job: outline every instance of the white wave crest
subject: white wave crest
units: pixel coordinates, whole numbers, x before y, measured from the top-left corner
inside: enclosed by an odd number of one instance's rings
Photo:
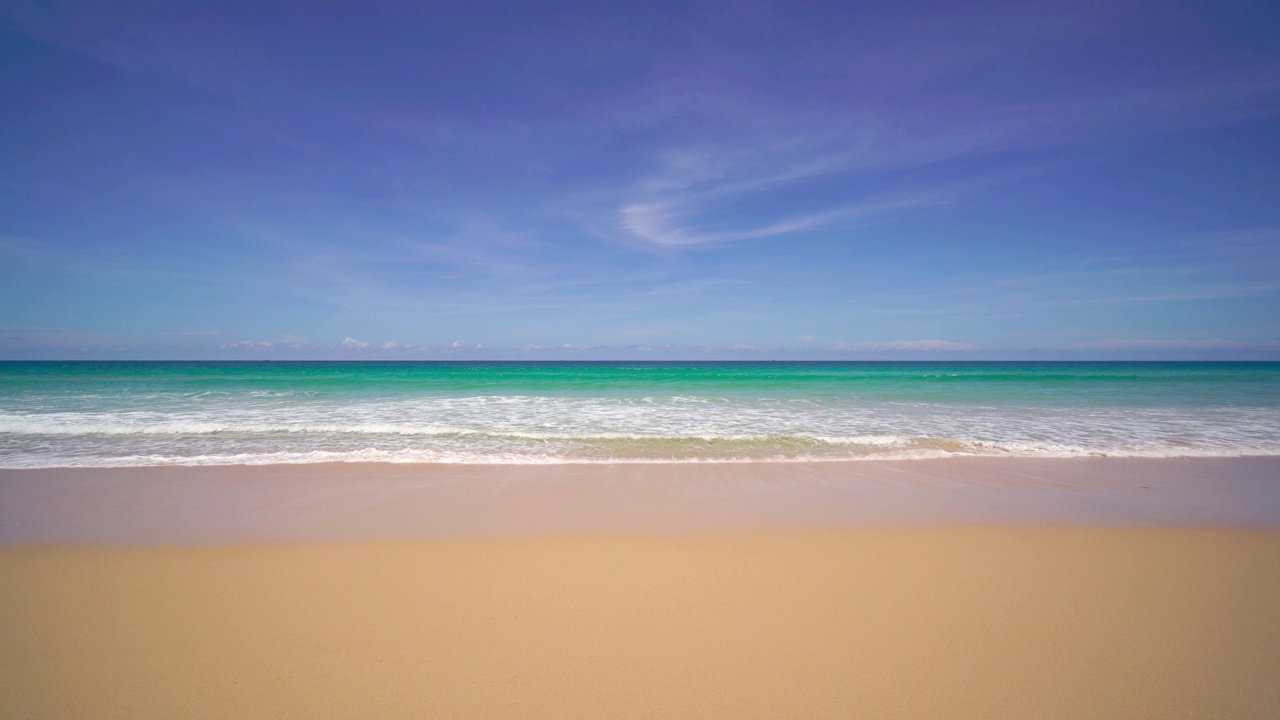
[[[1162,406],[1157,407],[976,405],[900,402],[869,403],[847,398],[733,398],[696,396],[582,397],[516,395],[335,401],[314,399],[188,397],[124,409],[109,398],[93,398],[56,411],[12,404],[0,410],[0,468],[339,462],[510,463],[728,462],[905,459],[962,455],[1170,457],[1280,455],[1280,407]]]

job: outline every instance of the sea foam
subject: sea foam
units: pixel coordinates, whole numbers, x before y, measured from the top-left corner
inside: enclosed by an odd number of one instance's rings
[[[932,458],[958,456],[1076,457],[1080,456],[1169,457],[1280,454],[1280,368],[1103,366],[965,365],[951,368],[843,365],[805,366],[556,366],[369,367],[337,364],[301,367],[221,366],[139,368],[122,364],[122,368],[27,369],[25,375],[0,367],[0,468],[351,462],[456,463],[754,462]]]

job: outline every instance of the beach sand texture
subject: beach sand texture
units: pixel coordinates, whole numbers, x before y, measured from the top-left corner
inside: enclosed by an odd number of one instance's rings
[[[0,715],[7,718],[282,718],[851,717],[922,718],[1267,718],[1280,704],[1280,532],[1242,530],[934,527],[906,529],[760,531],[656,536],[578,535],[400,542],[174,547],[11,547],[0,550]]]

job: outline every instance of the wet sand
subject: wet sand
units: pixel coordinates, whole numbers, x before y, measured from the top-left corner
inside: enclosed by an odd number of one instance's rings
[[[1109,459],[958,458],[938,460],[805,463],[560,465],[541,466],[344,464],[96,469],[0,470],[0,545],[43,543],[194,544],[438,538],[585,532],[661,533],[727,530],[965,524],[1150,526],[1280,527],[1280,457],[1247,458]]]
[[[608,468],[430,468],[366,466],[2,472],[0,487],[0,716],[8,718],[505,717],[1265,718],[1280,704],[1280,527],[1273,459],[1188,461],[1006,461],[848,464],[862,467],[637,466]]]

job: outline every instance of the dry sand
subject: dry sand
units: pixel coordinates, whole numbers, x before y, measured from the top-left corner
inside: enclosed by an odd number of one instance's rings
[[[373,543],[131,548],[56,547],[0,549],[0,716],[7,718],[620,718],[876,717],[895,718],[1275,718],[1280,699],[1280,533],[1240,531],[989,528],[939,528],[729,533],[679,536],[567,536]]]
[[[867,468],[872,494],[836,493],[836,478],[725,490],[726,475],[698,474],[719,491],[673,489],[671,476],[652,475],[654,502],[619,513],[620,490],[594,495],[536,527],[560,527],[561,534],[531,534],[510,508],[525,501],[546,509],[573,484],[473,486],[407,481],[409,490],[346,512],[354,497],[334,487],[360,483],[359,472],[335,475],[306,493],[296,484],[307,472],[141,473],[129,496],[142,505],[130,521],[147,527],[136,542],[173,541],[164,509],[195,522],[199,502],[212,503],[194,545],[11,545],[0,549],[0,718],[620,718],[876,718],[1275,718],[1280,707],[1280,528],[1204,527],[1231,503],[1181,509],[1183,527],[1155,527],[1133,496],[1165,491],[1185,503],[1214,495],[1195,482],[1243,502],[1276,481],[1273,464],[1200,465],[1199,481],[1175,479],[1192,465],[1034,465],[1043,485],[1002,507],[998,472],[968,476],[977,465],[920,466],[903,485]],[[39,520],[36,535],[67,543],[81,522],[98,534],[122,532],[125,505],[101,505],[111,475],[3,474],[6,521]],[[446,526],[449,539],[363,540],[380,512],[397,534],[451,514],[419,504],[450,499],[466,522]],[[680,522],[659,532],[578,533],[587,518],[638,526],[661,519],[658,502],[675,498]],[[1009,523],[933,524],[948,498],[964,513],[1015,509]],[[917,527],[870,527],[855,510],[873,499],[879,511]],[[1067,480],[1086,467],[1129,490],[1117,494]],[[260,542],[267,526],[303,539],[326,530],[330,542]],[[250,523],[232,521],[250,497],[271,502]],[[1036,526],[1059,504],[1068,508],[1075,526]],[[726,503],[764,529],[750,529],[708,509]],[[476,537],[492,526],[511,530],[503,537]],[[237,476],[257,482],[216,489]],[[43,495],[30,485],[53,480]]]

